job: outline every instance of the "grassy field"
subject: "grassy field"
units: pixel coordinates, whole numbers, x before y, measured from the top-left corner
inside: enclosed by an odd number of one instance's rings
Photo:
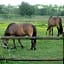
[[[63,44],[62,40],[37,40],[37,46],[36,44],[37,50],[35,51],[29,51],[31,43],[30,44],[30,40],[21,40],[22,44],[24,45],[24,49],[21,48],[16,39],[16,43],[17,49],[11,49],[12,46],[13,48],[13,44],[12,40],[9,40],[8,46],[9,44],[10,49],[6,49],[2,48],[1,44],[2,42],[1,40],[0,43],[0,57],[11,57],[18,58],[16,57],[25,58],[39,58],[37,59],[41,58],[39,59],[43,58],[41,59],[46,58],[46,59],[49,58],[62,58],[63,56]],[[47,21],[49,17],[47,16],[35,16],[31,18],[24,18],[26,17],[21,18],[11,19],[4,19],[0,18],[0,36],[2,36],[3,35],[5,30],[9,23],[13,22],[20,23],[30,23],[35,25],[37,29],[37,36],[46,36],[46,35],[45,31],[46,33]],[[31,61],[32,62],[25,61],[26,62],[21,61],[17,62],[19,61],[13,62],[15,61],[9,61],[6,63],[6,61],[0,61],[0,64],[62,64],[64,63],[61,61],[50,61],[52,62],[45,61],[47,62],[43,61],[39,62],[37,61],[33,61],[35,62]],[[57,30],[58,29],[54,28],[54,36],[58,35],[57,34]],[[63,16],[62,19],[63,20],[64,20]]]

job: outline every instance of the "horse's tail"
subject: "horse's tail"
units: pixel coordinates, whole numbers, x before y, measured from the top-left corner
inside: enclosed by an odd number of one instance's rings
[[[33,30],[33,35],[31,36],[36,37],[37,35],[36,27],[33,25],[32,24]],[[34,41],[35,46],[36,44],[36,39],[37,38],[33,39]]]
[[[36,31],[36,27],[33,25],[32,24],[33,30],[33,35],[31,35],[36,37],[37,33]]]
[[[32,24],[33,30],[33,35],[31,36],[36,37],[37,35],[36,27],[33,25]],[[36,38],[31,40],[34,42],[32,43],[35,51],[36,49]]]
[[[60,29],[60,34],[64,33],[63,32],[62,21],[61,17],[60,19],[59,26],[60,27],[59,31]]]

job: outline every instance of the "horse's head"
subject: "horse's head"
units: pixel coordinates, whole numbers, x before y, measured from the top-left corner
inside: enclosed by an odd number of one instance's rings
[[[4,48],[8,48],[8,39],[3,39],[3,46]]]

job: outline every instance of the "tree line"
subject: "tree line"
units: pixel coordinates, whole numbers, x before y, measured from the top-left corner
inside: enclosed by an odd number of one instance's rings
[[[43,15],[41,16],[45,15],[48,15],[53,16],[51,15],[58,16],[64,16],[64,5],[62,6],[61,6],[53,5],[55,6],[51,5],[43,5],[39,4],[35,5],[30,5],[30,4],[26,2],[22,2],[20,5],[16,6],[8,5],[9,6],[1,5],[0,6],[0,18],[2,16],[6,17],[14,15],[12,16],[16,15],[14,16],[18,15],[22,16],[26,16],[39,15]]]

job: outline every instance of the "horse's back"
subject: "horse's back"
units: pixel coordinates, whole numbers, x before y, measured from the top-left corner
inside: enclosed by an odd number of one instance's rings
[[[22,33],[25,33],[26,35],[28,35],[28,36],[32,36],[33,33],[33,25],[32,24],[20,24],[20,26],[19,27]],[[20,27],[21,27],[21,28]],[[22,31],[23,31],[23,32]]]
[[[61,17],[55,17],[57,16],[49,18],[48,23],[48,25],[55,26],[62,22]]]
[[[15,35],[22,36],[26,35],[31,36],[33,35],[33,25],[31,24],[19,24],[13,23],[15,24],[10,24],[7,28],[5,32],[6,35]]]

